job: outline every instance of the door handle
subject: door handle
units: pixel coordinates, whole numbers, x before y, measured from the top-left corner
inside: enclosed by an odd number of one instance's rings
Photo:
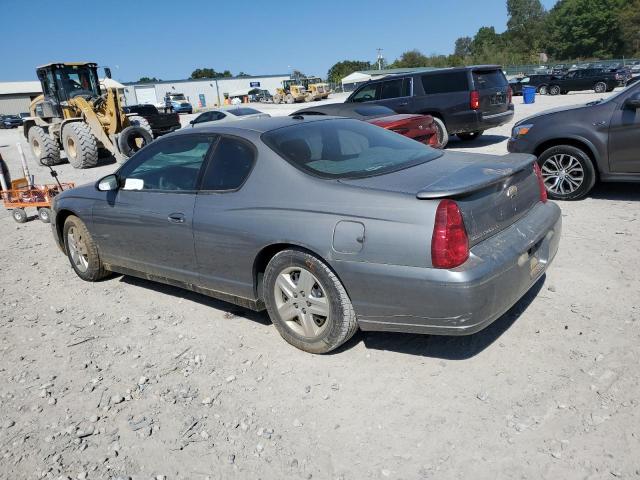
[[[185,219],[184,214],[180,213],[173,213],[168,216],[168,220],[170,223],[181,224],[185,222]]]
[[[398,104],[400,106],[407,106],[408,104],[408,102],[403,102]]]

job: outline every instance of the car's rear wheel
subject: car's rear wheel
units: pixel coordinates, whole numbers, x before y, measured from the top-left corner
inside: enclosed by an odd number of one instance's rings
[[[594,86],[594,91],[597,93],[602,93],[606,92],[607,88],[607,84],[603,82],[597,82]]]
[[[460,133],[457,134],[458,138],[464,141],[466,141],[473,140],[479,137],[483,134],[483,131],[476,131],[472,132]]]
[[[437,137],[439,148],[445,148],[448,143],[449,139],[449,134],[448,134],[446,126],[443,121],[439,118],[434,116],[433,121],[436,128],[437,133]]]
[[[575,200],[583,198],[594,186],[596,179],[595,167],[587,153],[576,147],[568,145],[560,145],[548,149],[541,154],[538,159],[545,187],[550,198],[560,200]]]
[[[553,85],[549,87],[549,94],[553,96],[558,95],[561,93],[561,90],[559,86],[557,85]]]
[[[97,281],[109,275],[109,273],[102,264],[96,245],[84,223],[77,216],[69,216],[65,221],[63,229],[63,236],[65,248],[72,267],[78,276],[83,280],[92,282]]]
[[[266,268],[263,284],[263,295],[270,318],[281,336],[290,344],[302,350],[312,353],[325,353],[335,349],[351,338],[357,329],[356,315],[345,288],[332,270],[318,258],[304,251],[289,249],[280,252],[272,258]]]

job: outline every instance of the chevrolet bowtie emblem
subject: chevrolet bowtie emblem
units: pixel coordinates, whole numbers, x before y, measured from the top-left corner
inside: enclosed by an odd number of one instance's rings
[[[518,190],[517,186],[513,185],[508,188],[506,193],[507,197],[512,198],[516,196],[518,192]]]

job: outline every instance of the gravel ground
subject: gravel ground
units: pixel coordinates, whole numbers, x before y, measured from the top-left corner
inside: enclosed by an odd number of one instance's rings
[[[636,184],[599,186],[584,202],[562,203],[564,228],[560,251],[544,280],[508,313],[484,331],[470,337],[443,337],[361,332],[335,353],[319,357],[298,351],[282,341],[266,316],[174,288],[120,275],[93,285],[79,280],[55,245],[48,226],[36,220],[18,226],[3,209],[0,215],[0,478],[147,479],[297,479],[558,478],[565,479],[640,478],[640,331],[640,258],[637,253],[640,230],[640,193]],[[468,144],[453,140],[450,147],[476,153],[506,153],[506,139],[512,126],[503,126]],[[591,101],[596,95],[576,94],[559,97],[539,97],[535,105],[524,105],[516,98],[516,119],[554,106]],[[115,169],[110,163],[84,172],[63,164],[57,168],[63,181],[89,182]],[[15,131],[0,131],[0,151],[16,177],[19,169],[15,147],[20,135]],[[30,158],[31,170],[39,181],[46,181],[47,173]],[[268,105],[263,108],[273,114],[288,114],[293,107]]]

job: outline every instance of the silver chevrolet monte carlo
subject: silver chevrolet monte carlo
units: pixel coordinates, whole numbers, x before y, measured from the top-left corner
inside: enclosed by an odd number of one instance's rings
[[[210,126],[183,130],[163,137],[142,149],[116,171],[93,184],[63,192],[55,199],[52,218],[53,234],[79,277],[96,282],[114,271],[179,286],[255,310],[265,309],[284,340],[303,350],[315,353],[329,352],[347,341],[357,329],[451,335],[476,333],[503,314],[540,279],[557,252],[562,220],[558,206],[548,201],[533,155],[486,156],[435,150],[397,134],[363,122],[341,118],[296,116],[243,121],[229,126]]]

